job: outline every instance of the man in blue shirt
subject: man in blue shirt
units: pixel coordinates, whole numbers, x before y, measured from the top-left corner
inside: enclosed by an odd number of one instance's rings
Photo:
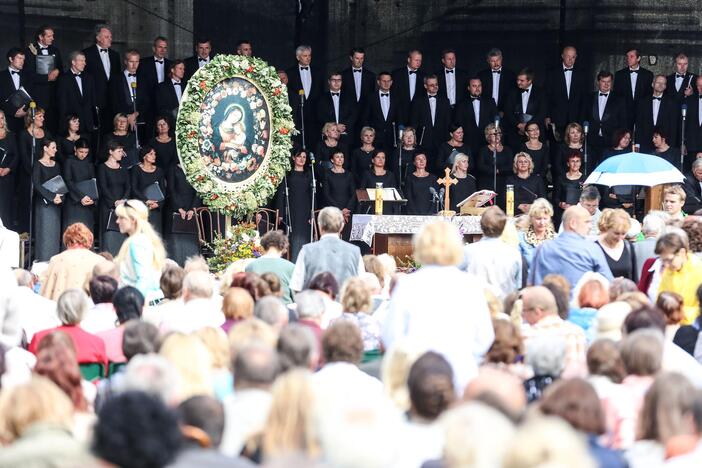
[[[538,285],[542,284],[544,277],[549,274],[558,274],[567,278],[571,285],[575,286],[584,273],[591,271],[602,274],[606,278],[611,281],[613,277],[602,250],[593,242],[586,239],[592,224],[592,217],[586,209],[580,206],[572,206],[566,210],[563,216],[563,232],[554,239],[541,244],[535,252],[529,284]]]

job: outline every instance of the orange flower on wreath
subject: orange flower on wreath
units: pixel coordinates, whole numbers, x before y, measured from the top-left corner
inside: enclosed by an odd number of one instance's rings
[[[206,81],[201,81],[199,84],[200,89],[204,90],[205,89],[207,88],[207,84]]]
[[[253,66],[249,66],[246,70],[247,73],[250,73],[254,71],[254,70]]]
[[[279,133],[283,135],[287,135],[289,133],[289,129],[284,127],[279,130]]]

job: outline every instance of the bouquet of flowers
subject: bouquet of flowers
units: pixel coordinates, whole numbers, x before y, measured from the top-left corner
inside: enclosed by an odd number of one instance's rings
[[[210,246],[213,253],[212,257],[208,259],[208,263],[212,272],[217,273],[224,271],[229,265],[238,260],[244,259],[257,258],[261,256],[263,251],[260,245],[260,237],[255,224],[249,223],[243,223],[233,226],[227,236],[223,236],[217,235]]]

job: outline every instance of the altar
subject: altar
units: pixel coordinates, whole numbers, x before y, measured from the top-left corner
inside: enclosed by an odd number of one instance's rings
[[[352,220],[350,241],[361,241],[372,247],[374,254],[387,253],[399,259],[412,255],[412,236],[420,230],[425,224],[442,219],[454,224],[467,242],[472,242],[482,236],[480,225],[480,216],[454,216],[449,218],[437,216],[386,215],[354,214]]]

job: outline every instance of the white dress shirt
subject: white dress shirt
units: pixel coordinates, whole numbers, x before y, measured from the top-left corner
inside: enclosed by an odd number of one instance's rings
[[[19,70],[15,70],[14,68],[10,67],[9,68],[7,72],[8,73],[9,73],[13,82],[15,90],[18,90],[20,86],[20,79]],[[12,73],[13,71],[17,72],[19,73]]]
[[[570,97],[570,93],[572,78],[573,73],[572,69],[570,69],[566,70],[566,68],[564,64],[563,69],[563,70],[566,86],[567,97],[569,98]]]
[[[652,99],[652,109],[653,123],[655,125],[657,125],[657,122],[661,101],[660,99],[653,99],[654,98],[659,98],[663,96],[656,96],[654,95]]]
[[[602,93],[598,91],[598,112],[599,118],[601,121],[606,106],[609,94],[610,93]],[[604,96],[601,94],[605,94]]]
[[[209,56],[205,58],[198,57],[198,68],[201,68],[208,64],[210,62],[210,58]]]
[[[124,75],[127,81],[127,84],[130,89],[130,94],[132,93],[132,89],[131,87],[133,82],[136,83],[137,81],[136,76],[128,76],[131,74],[126,70],[123,71]]]
[[[356,69],[357,68],[352,68],[352,75],[353,75],[355,91],[357,102],[359,102],[361,98],[362,71],[364,69],[360,68]]]
[[[414,71],[408,67],[407,68],[409,86],[409,90],[410,100],[412,100],[415,94],[416,88],[416,82],[417,76],[416,69],[414,74],[409,72]]]
[[[471,98],[474,115],[475,121],[476,126],[479,127],[480,125],[480,108],[481,102],[479,98],[475,98],[477,99],[472,99]]]
[[[631,86],[632,98],[636,97],[635,96],[636,85],[638,77],[638,73],[639,71],[640,73],[640,68],[633,69],[631,68],[629,69],[630,73],[630,78]],[[632,73],[630,72],[634,70],[638,71],[637,72],[637,73]]]
[[[379,93],[380,104],[384,119],[387,120],[389,112],[390,104],[390,92],[385,92],[379,89],[378,93]]]
[[[172,79],[173,86],[176,93],[178,102],[180,103],[182,96],[182,85],[180,81]]]
[[[74,78],[78,86],[81,96],[83,95],[82,82],[82,78],[80,73],[75,73],[72,69],[71,72],[72,74],[73,72]]]
[[[161,59],[160,64],[159,62],[155,57],[154,59],[157,73],[157,77],[158,83],[162,83],[165,79],[165,59]]]
[[[676,91],[679,91],[684,81],[685,77],[684,75],[681,75],[676,72],[675,75],[675,87]]]
[[[45,45],[40,42],[37,42],[38,45],[40,49],[40,54],[43,55],[49,55],[48,46]]]
[[[499,88],[501,76],[501,72],[501,68],[498,70],[491,70],[492,76],[492,96],[496,104],[499,105]],[[499,71],[500,73],[495,73],[495,71]]]
[[[526,114],[527,112],[527,108],[529,100],[531,89],[532,91],[532,86],[529,86],[526,91],[521,92],[522,112],[522,113]]]
[[[334,109],[335,117],[335,123],[339,123],[339,111],[340,93],[338,92],[330,92],[331,94]]]
[[[428,99],[430,108],[432,127],[435,123],[436,109],[437,96],[435,95],[428,95]]]
[[[305,67],[298,65],[300,77],[305,95],[305,98],[309,98],[310,93],[311,89],[312,80],[309,66]]]
[[[444,69],[446,84],[446,88],[447,96],[451,106],[455,105],[456,101],[456,77],[455,79],[456,72],[455,68],[453,69]]]
[[[500,238],[483,237],[480,241],[468,244],[464,248],[464,263],[458,268],[485,280],[497,298],[501,300],[512,291],[520,289],[522,281],[522,265],[521,254],[517,248],[505,242]]]
[[[108,80],[110,79],[111,68],[111,64],[109,58],[109,49],[105,48],[101,48],[100,46],[96,44],[96,48],[98,51],[98,56],[99,56],[103,66],[103,69]],[[101,50],[105,50],[105,52],[101,52]]]

